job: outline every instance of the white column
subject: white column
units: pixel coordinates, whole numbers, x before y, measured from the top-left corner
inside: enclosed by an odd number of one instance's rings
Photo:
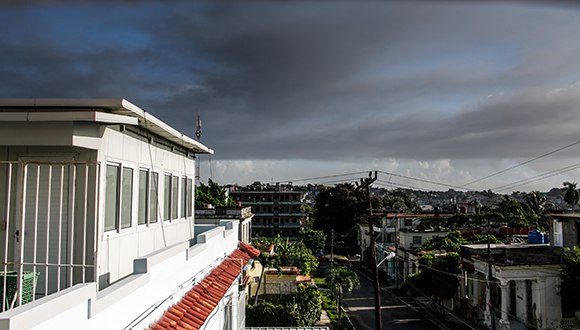
[[[501,296],[501,310],[500,329],[502,330],[506,330],[510,329],[508,314],[508,307],[510,299],[509,293],[509,281],[504,280],[500,280]]]
[[[537,279],[536,284],[537,296],[538,300],[536,302],[536,317],[539,323],[541,324],[537,324],[538,328],[544,328],[546,324],[545,316],[546,304],[545,294],[546,286],[546,279],[542,277]]]
[[[487,283],[486,282],[485,289],[485,305],[484,318],[484,322],[490,329],[492,326],[492,316],[490,306],[491,300],[490,289],[491,289]]]
[[[479,281],[481,277],[480,276],[479,277],[477,272],[474,272],[473,275],[472,283],[473,287],[472,296],[472,305],[474,306],[478,306],[479,304],[479,296],[480,292],[479,287],[480,287],[480,283]]]

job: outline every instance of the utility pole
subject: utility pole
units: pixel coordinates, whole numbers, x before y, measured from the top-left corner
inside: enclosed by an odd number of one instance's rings
[[[370,238],[371,260],[371,265],[373,276],[374,291],[375,311],[375,328],[378,330],[382,330],[381,302],[380,297],[380,291],[378,274],[377,263],[374,229],[372,203],[370,193],[370,186],[373,182],[377,180],[377,171],[374,172],[374,177],[372,176],[372,172],[369,172],[369,177],[365,179],[361,179],[361,184],[358,188],[365,189],[369,205],[369,220],[367,221]]]
[[[400,283],[399,274],[399,268],[398,263],[399,265],[398,254],[398,249],[399,241],[398,243],[399,237],[398,233],[399,227],[399,221],[395,214],[394,218],[395,222],[395,251],[394,266],[396,282],[396,288],[399,289],[399,281]]]
[[[488,215],[487,224],[488,229],[487,250],[488,274],[488,283],[487,283],[489,295],[489,303],[488,301],[490,311],[491,323],[491,329],[494,330],[496,329],[495,319],[494,306],[494,296],[492,286],[493,277],[492,270],[492,256],[490,242],[490,219]]]
[[[333,269],[334,261],[334,228],[331,231],[331,265],[330,264],[331,270]]]

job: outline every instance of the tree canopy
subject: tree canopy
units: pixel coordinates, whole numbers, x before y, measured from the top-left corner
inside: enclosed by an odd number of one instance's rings
[[[314,228],[322,230],[328,234],[333,228],[336,232],[345,233],[352,229],[356,224],[356,218],[367,210],[368,206],[366,198],[365,192],[356,188],[353,184],[347,183],[336,185],[332,187],[323,187],[316,197],[316,208],[314,214],[315,219]]]
[[[571,249],[567,247],[564,252],[563,264],[562,264],[560,273],[562,281],[561,285],[562,303],[563,308],[573,312],[580,309],[580,247],[576,246]]]
[[[231,197],[227,196],[225,189],[220,186],[215,182],[209,178],[208,185],[201,183],[200,186],[196,187],[196,195],[195,204],[196,208],[200,208],[204,206],[204,204],[210,204],[217,207],[236,207],[236,202]]]
[[[573,212],[575,211],[575,207],[578,203],[580,199],[580,193],[577,188],[577,183],[575,182],[565,182],[563,183],[564,189],[563,187],[564,197],[564,201],[569,204],[572,208]]]
[[[488,241],[492,244],[498,244],[502,241],[491,234],[476,235],[468,239],[463,238],[459,231],[452,231],[444,236],[437,236],[432,238],[428,240],[418,249],[422,251],[427,251],[442,250],[450,252],[458,252],[461,245],[468,244],[480,244],[487,243]]]
[[[320,293],[316,288],[310,285],[300,284],[296,293],[285,295],[277,302],[263,302],[247,306],[246,314],[246,326],[258,327],[262,326],[299,327],[310,326],[319,320],[322,307],[322,301]]]

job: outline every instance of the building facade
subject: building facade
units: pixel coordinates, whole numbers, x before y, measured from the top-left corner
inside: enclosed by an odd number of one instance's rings
[[[238,241],[240,221],[233,219],[211,226],[196,226],[194,219],[195,154],[214,152],[171,127],[137,106],[123,99],[6,99],[0,101],[0,278],[5,289],[1,298],[0,329],[59,328],[145,328],[163,316],[165,309],[210,275],[216,267],[229,267],[231,275],[216,294],[198,299],[202,303],[208,300],[216,303],[211,310],[204,310],[199,328],[216,329],[233,322],[239,325],[243,316],[237,307],[245,300],[238,286],[243,276],[245,264],[251,263],[251,256],[240,257],[238,250],[251,250]],[[236,259],[238,268],[221,263]]]
[[[252,233],[254,237],[271,237],[279,234],[284,237],[297,237],[301,229],[306,223],[307,215],[304,211],[303,207],[305,192],[301,191],[296,191],[290,186],[251,185],[246,187],[238,187],[229,194],[244,207],[248,206],[252,207],[252,211],[255,215],[252,224]]]

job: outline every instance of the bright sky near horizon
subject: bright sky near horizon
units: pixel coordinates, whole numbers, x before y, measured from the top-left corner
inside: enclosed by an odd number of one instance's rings
[[[250,183],[259,179],[265,182],[371,169],[377,169],[460,185],[580,139],[580,8],[567,3],[555,7],[548,2],[459,2],[301,1],[185,2],[166,4],[154,1],[71,4],[65,1],[48,4],[0,5],[0,97],[123,97],[142,107],[183,132],[193,136],[196,115],[200,113],[204,125],[202,142],[213,148],[212,175],[221,183]],[[471,186],[482,189],[492,188],[564,166],[580,162],[580,146],[574,147]],[[521,190],[544,189],[580,179],[580,169],[517,188]],[[202,176],[208,178],[209,161],[202,155]],[[441,187],[419,184],[424,189]],[[397,181],[417,185],[411,181]]]

